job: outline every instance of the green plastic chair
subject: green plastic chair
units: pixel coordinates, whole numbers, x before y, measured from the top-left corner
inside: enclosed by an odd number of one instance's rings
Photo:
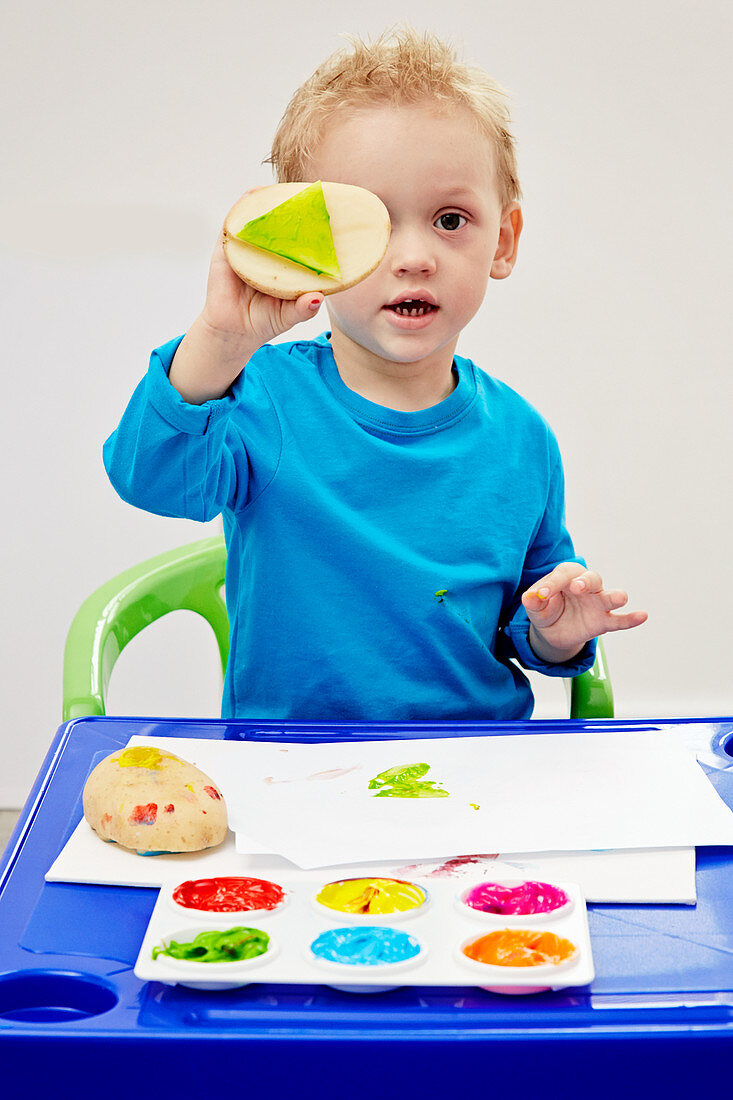
[[[63,720],[105,714],[105,697],[114,665],[125,646],[145,627],[171,611],[186,609],[200,614],[210,625],[216,637],[223,672],[226,668],[229,650],[229,623],[222,591],[225,577],[226,551],[223,536],[215,536],[164,553],[140,563],[108,581],[86,599],[75,616],[66,639],[63,679]],[[613,718],[613,698],[603,648],[599,641],[597,660],[592,669],[570,681],[570,718]]]
[[[171,611],[184,609],[198,613],[209,623],[215,635],[224,672],[229,652],[229,627],[227,611],[221,591],[225,581],[226,551],[223,536],[215,536],[161,554],[136,565],[114,577],[91,594],[82,604],[71,625],[65,645],[63,679],[63,720],[105,714],[105,697],[114,665],[125,646],[144,628]]]

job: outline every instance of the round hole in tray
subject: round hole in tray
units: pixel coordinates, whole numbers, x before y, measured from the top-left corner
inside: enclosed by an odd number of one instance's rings
[[[110,985],[90,975],[73,972],[41,970],[15,971],[0,978],[0,1019],[11,1021],[39,1023],[56,1023],[94,1017],[110,1010],[117,1004],[118,996]]]
[[[724,735],[719,742],[719,746],[726,755],[733,758],[733,731]]]

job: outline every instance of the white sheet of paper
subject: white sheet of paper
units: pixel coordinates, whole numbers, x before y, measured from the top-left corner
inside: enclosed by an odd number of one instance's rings
[[[419,863],[401,861],[356,863],[334,867],[334,875],[390,874],[428,879],[446,876],[465,882],[506,873],[510,877],[517,872],[544,879],[569,879],[578,882],[587,900],[600,903],[695,903],[695,853],[692,847],[667,848],[586,852],[542,852],[506,853],[468,859],[422,858]],[[251,874],[264,877],[284,876],[295,881],[305,873],[287,859],[268,852],[267,847],[239,832],[236,845],[232,831],[222,845],[204,852],[143,858],[120,847],[102,842],[82,819],[45,877],[48,881],[155,887],[169,881],[223,874]],[[239,816],[241,797],[231,761],[241,755],[241,743],[139,736],[131,739],[130,744],[156,744],[185,758],[211,775],[223,790],[233,820]],[[276,746],[277,760],[288,757],[293,746]],[[688,750],[699,749],[700,744],[686,745]]]
[[[139,739],[177,752],[210,773],[223,790],[240,852],[253,840],[304,868],[370,861],[428,858],[463,852],[574,852],[611,849],[676,848],[710,844],[733,844],[733,816],[686,748],[663,732],[595,732],[315,744],[187,741],[185,754],[180,738]],[[427,776],[449,792],[450,797],[410,799],[375,797],[368,780],[390,766],[418,762],[431,764]]]
[[[45,875],[46,882],[73,882],[87,884],[144,887],[156,887],[174,878],[184,879],[211,877],[221,873],[238,873],[230,871],[222,872],[219,868],[238,862],[234,834],[230,831],[224,841],[217,847],[194,853],[181,853],[142,857],[135,852],[101,840],[83,818]]]
[[[733,817],[689,752],[655,732],[508,736],[324,745],[294,745],[278,758],[270,745],[257,745],[240,780],[244,797],[234,827],[305,868],[376,859],[413,858],[476,851],[587,851],[596,849],[674,847],[733,843]],[[388,767],[417,762],[431,764],[426,778],[438,781],[451,797],[407,799],[375,797],[367,781]]]
[[[677,849],[635,850],[582,853],[530,853],[470,858],[425,860],[418,863],[369,863],[334,867],[332,877],[386,875],[431,881],[446,878],[456,881],[456,888],[487,878],[515,878],[517,873],[542,880],[557,881],[574,877],[587,901],[599,903],[695,903],[695,850]],[[159,887],[165,884],[221,875],[252,875],[294,884],[310,875],[282,857],[262,853],[242,854],[235,851],[234,835],[230,832],[222,845],[202,852],[143,857],[116,845],[103,842],[82,819],[45,876],[47,881],[144,887]],[[326,868],[324,879],[332,876]]]

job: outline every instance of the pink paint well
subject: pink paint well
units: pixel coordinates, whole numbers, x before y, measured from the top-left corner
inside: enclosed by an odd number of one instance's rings
[[[546,883],[528,880],[514,885],[491,882],[480,883],[465,893],[462,899],[467,906],[481,912],[502,915],[530,915],[552,912],[567,905],[569,901],[568,895],[559,887]]]

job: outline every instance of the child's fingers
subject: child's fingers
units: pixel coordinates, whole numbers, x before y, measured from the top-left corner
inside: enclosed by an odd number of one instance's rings
[[[538,581],[525,593],[525,597],[532,602],[533,607],[546,602],[553,596],[567,589],[573,580],[585,575],[588,571],[582,566],[574,562],[564,562],[559,565],[548,574]]]
[[[302,295],[293,303],[296,316],[295,321],[304,321],[316,315],[324,299],[323,295],[316,292],[309,292]]]
[[[522,602],[527,610],[538,611],[542,611],[546,609],[550,601],[551,590],[546,581],[541,581],[534,587],[524,592],[522,596]]]
[[[628,604],[628,596],[625,591],[616,589],[603,593],[603,603],[608,613],[607,618],[607,629],[612,631],[629,629],[640,625],[647,620],[648,614],[644,611],[634,611],[621,614],[612,613]]]
[[[614,611],[626,605],[628,601],[628,596],[625,591],[616,589],[603,592],[603,601],[607,611]]]
[[[250,307],[250,315],[256,326],[265,325],[270,326],[276,335],[280,335],[299,323],[315,316],[323,301],[324,296],[317,292],[310,292],[295,299],[281,299],[250,288],[252,292],[252,299]]]
[[[610,614],[607,618],[607,632],[631,629],[641,625],[648,620],[648,614],[644,611],[635,611],[623,614]]]
[[[603,587],[602,579],[597,572],[590,570],[586,570],[571,579],[568,585],[569,590],[574,594],[580,595],[587,594],[596,594],[602,591]]]

